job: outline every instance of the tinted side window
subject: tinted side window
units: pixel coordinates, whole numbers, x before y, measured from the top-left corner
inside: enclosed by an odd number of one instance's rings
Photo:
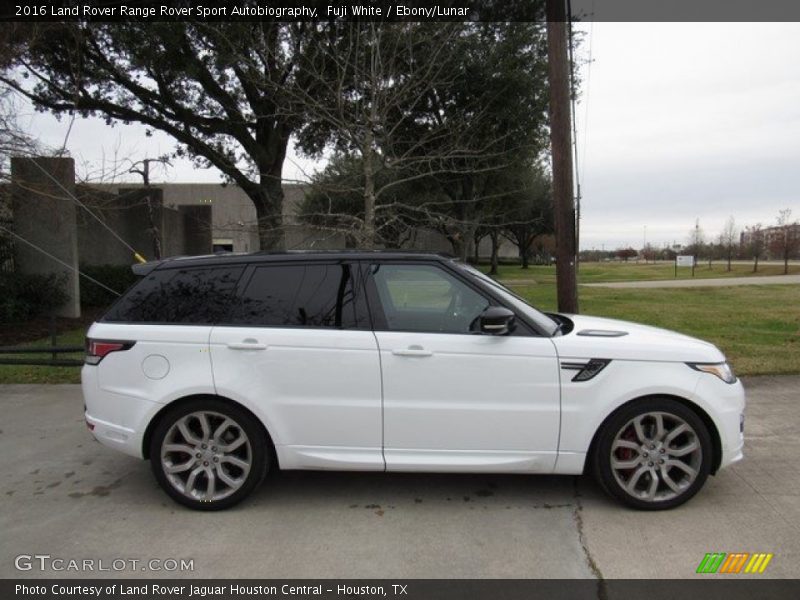
[[[234,306],[227,321],[232,324],[248,324],[260,326],[291,327],[322,327],[355,328],[369,325],[364,321],[365,308],[360,287],[354,283],[355,268],[348,265],[302,264],[294,265],[270,265],[256,268],[246,288]]]
[[[243,270],[241,266],[232,267],[183,269],[177,268],[155,270],[141,280],[121,299],[114,305],[104,317],[104,321],[133,322],[181,323],[188,324],[213,324],[220,320],[228,309],[233,291]]]
[[[455,277],[438,267],[429,265],[404,265],[385,264],[372,266],[372,277],[389,330],[418,332],[469,333],[478,331],[478,317],[490,304],[489,300]]]

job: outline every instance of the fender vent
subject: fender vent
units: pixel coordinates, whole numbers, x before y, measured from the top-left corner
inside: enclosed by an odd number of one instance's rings
[[[578,370],[578,373],[573,377],[571,381],[576,382],[582,382],[590,380],[603,370],[611,361],[610,359],[600,359],[594,358],[586,362],[562,362],[560,367],[564,370]]]

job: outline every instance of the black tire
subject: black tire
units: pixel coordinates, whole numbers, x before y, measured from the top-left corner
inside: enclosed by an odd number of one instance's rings
[[[663,510],[677,507],[692,498],[703,486],[710,472],[713,459],[713,450],[710,434],[703,420],[690,408],[674,399],[659,397],[652,397],[637,401],[623,407],[611,415],[600,428],[591,459],[592,471],[601,488],[611,496],[630,507],[641,510]],[[681,420],[693,430],[684,434],[698,443],[700,450],[699,458],[696,450],[691,457],[694,462],[692,467],[697,473],[693,481],[685,483],[685,487],[678,492],[668,489],[657,464],[650,472],[644,471],[640,477],[647,484],[658,478],[658,488],[665,498],[644,499],[633,495],[626,490],[621,480],[626,472],[633,472],[652,463],[638,452],[630,451],[631,455],[625,458],[643,461],[640,466],[634,467],[626,471],[619,468],[617,476],[611,466],[613,444],[618,434],[636,418],[659,412],[667,422],[670,417]],[[679,459],[667,455],[666,468],[670,474],[675,474],[675,468],[669,470],[670,461]],[[655,452],[646,448],[643,452]],[[637,444],[641,443],[637,440],[630,440]],[[661,456],[654,453],[656,459]],[[682,470],[678,469],[679,477]]]
[[[176,502],[195,510],[211,511],[226,509],[242,501],[262,482],[272,461],[272,448],[267,434],[261,425],[249,412],[234,404],[213,398],[203,398],[180,404],[166,412],[159,420],[153,432],[150,442],[150,462],[155,478],[164,491]],[[226,486],[229,494],[218,499],[203,499],[190,495],[178,489],[177,484],[172,482],[180,476],[174,475],[171,481],[162,459],[162,447],[168,434],[172,436],[176,433],[172,427],[185,417],[200,412],[207,413],[206,417],[212,424],[219,425],[219,418],[230,419],[235,425],[233,432],[237,428],[245,434],[247,441],[239,448],[226,455],[249,462],[249,471],[240,470],[238,480],[244,480],[235,489],[231,486]],[[210,465],[199,457],[195,458],[186,454],[189,461],[194,461],[190,470],[199,469],[201,464]],[[196,477],[208,487],[207,467]],[[217,474],[223,467],[222,463],[211,467]],[[220,437],[225,434],[232,435],[229,428]],[[202,452],[211,452],[210,443],[209,449]],[[190,417],[190,424],[195,420]],[[232,456],[237,452],[240,456]]]

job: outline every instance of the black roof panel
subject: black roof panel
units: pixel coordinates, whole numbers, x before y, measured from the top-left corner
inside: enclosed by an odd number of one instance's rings
[[[146,275],[159,267],[170,268],[176,268],[186,266],[206,266],[233,263],[252,263],[302,260],[373,259],[377,257],[383,260],[406,260],[410,259],[431,260],[455,260],[453,256],[446,253],[438,253],[426,251],[402,250],[365,250],[354,249],[350,250],[298,250],[243,253],[223,252],[214,254],[195,256],[177,256],[133,265],[132,270],[138,275]]]

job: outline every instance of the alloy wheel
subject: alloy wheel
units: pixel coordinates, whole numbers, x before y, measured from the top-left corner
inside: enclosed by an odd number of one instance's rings
[[[654,411],[640,414],[629,420],[616,434],[611,445],[610,464],[613,475],[622,490],[633,498],[646,502],[667,502],[680,496],[690,488],[700,473],[703,457],[702,445],[697,433],[691,425],[682,418],[669,412]]]
[[[245,484],[253,463],[253,454],[250,440],[242,426],[230,417],[217,412],[204,410],[190,413],[177,419],[166,433],[161,446],[160,459],[164,474],[171,485],[185,497],[202,502],[215,502],[231,496]]]

